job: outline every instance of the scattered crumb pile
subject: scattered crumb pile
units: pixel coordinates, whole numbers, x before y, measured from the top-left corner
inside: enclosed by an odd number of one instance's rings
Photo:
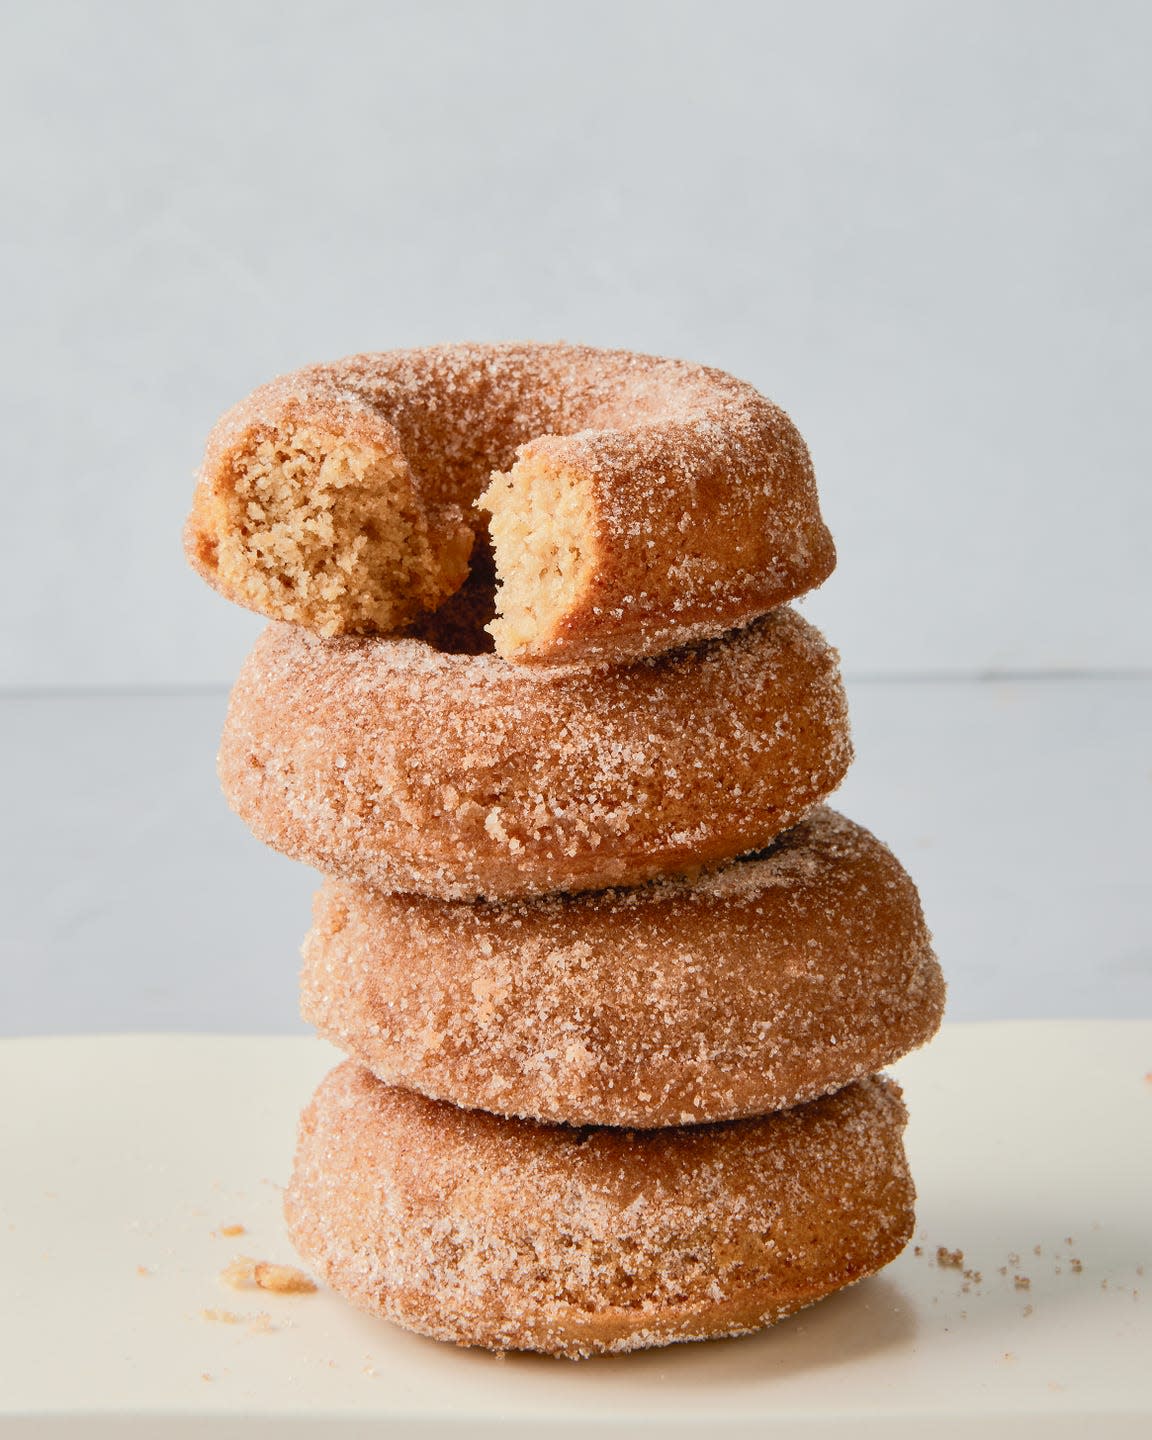
[[[962,1295],[983,1295],[984,1274],[981,1270],[965,1265],[965,1251],[941,1245],[928,1255],[941,1270],[961,1270],[962,1282],[958,1291]],[[1084,1261],[1079,1254],[1069,1253],[1076,1244],[1073,1235],[1063,1237],[1063,1248],[1052,1244],[1037,1244],[1031,1247],[1033,1258],[1049,1260],[1053,1277],[1068,1275],[1078,1277],[1085,1273]],[[994,1267],[994,1274],[1010,1284],[1012,1292],[1035,1294],[1035,1287],[1047,1277],[1033,1265],[1028,1266],[1030,1274],[1021,1269],[1021,1252],[1011,1250],[1002,1263]],[[1118,1283],[1114,1276],[1110,1282],[1107,1278],[1100,1280],[1100,1289],[1140,1300],[1139,1288]],[[1028,1302],[1019,1312],[1025,1319],[1034,1313],[1034,1305]],[[923,1258],[926,1253],[924,1245],[918,1244],[913,1247],[913,1256]],[[1144,1266],[1138,1263],[1134,1268],[1137,1278],[1143,1278]],[[932,1302],[936,1303],[947,1296],[935,1295]],[[960,1319],[967,1319],[967,1311],[960,1310]]]

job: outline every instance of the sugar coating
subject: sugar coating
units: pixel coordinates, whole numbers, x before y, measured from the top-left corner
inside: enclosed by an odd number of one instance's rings
[[[852,759],[846,707],[835,654],[815,629],[785,607],[733,634],[639,663],[608,668],[519,666],[492,654],[445,653],[424,640],[363,637],[323,639],[293,626],[274,624],[260,637],[233,690],[218,760],[225,796],[261,840],[326,872],[377,887],[450,899],[501,898],[637,884],[661,875],[694,872],[763,847],[831,793]]]
[[[285,1208],[291,1239],[316,1273],[357,1305],[434,1338],[498,1349],[529,1349],[573,1357],[746,1332],[772,1322],[887,1265],[911,1238],[914,1194],[900,1140],[906,1117],[898,1087],[878,1077],[857,1082],[828,1097],[770,1117],[694,1128],[638,1131],[547,1126],[458,1109],[382,1083],[349,1061],[326,1078],[305,1113]]]
[[[767,1114],[839,1088],[892,1062],[934,1035],[943,1013],[944,986],[914,885],[892,854],[867,831],[825,807],[776,840],[769,851],[692,882],[661,881],[636,889],[478,905],[381,893],[359,883],[329,880],[316,897],[313,928],[303,946],[302,1013],[319,1031],[386,1081],[467,1107],[570,1124],[656,1127]]]
[[[393,631],[459,588],[471,536],[483,533],[491,513],[504,612],[493,625],[499,651],[510,658],[546,663],[635,658],[724,632],[820,584],[835,565],[835,549],[820,516],[809,452],[786,414],[750,386],[723,372],[674,360],[570,345],[474,344],[360,355],[286,375],[260,388],[222,419],[210,436],[185,539],[190,562],[206,579],[239,603],[326,634]],[[554,487],[556,501],[532,516],[531,495],[538,486]]]

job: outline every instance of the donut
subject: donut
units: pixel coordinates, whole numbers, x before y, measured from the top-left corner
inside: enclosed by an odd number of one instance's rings
[[[599,671],[583,667],[524,667],[492,654],[453,654],[417,638],[319,637],[297,626],[273,623],[258,640],[233,690],[219,757],[219,774],[228,801],[261,841],[324,872],[377,887],[451,899],[508,898],[642,883],[658,875],[694,872],[761,848],[815,806],[839,783],[852,757],[845,702],[834,652],[811,626],[784,607],[731,634],[649,660]]]
[[[478,905],[380,893],[358,883],[329,880],[316,896],[313,927],[303,946],[302,1017],[381,1079],[457,1105],[552,1122],[649,1128],[762,1115],[815,1098],[880,1069],[931,1038],[943,1016],[944,986],[914,885],[891,852],[866,830],[823,807],[760,853],[693,882],[660,880],[642,888]]]
[[[324,635],[397,632],[456,593],[468,573],[470,553],[489,525],[499,583],[499,610],[489,629],[503,657],[546,664],[612,662],[655,654],[741,625],[821,583],[835,567],[835,548],[821,519],[809,453],[789,417],[750,386],[718,370],[645,355],[560,344],[471,344],[365,354],[295,372],[260,388],[220,420],[209,439],[185,533],[185,552],[200,575],[232,601]]]
[[[380,1082],[351,1061],[327,1076],[305,1112],[284,1208],[291,1240],[314,1272],[356,1305],[436,1339],[500,1350],[525,1349],[572,1357],[744,1333],[767,1325],[883,1267],[899,1253],[912,1234],[914,1193],[901,1144],[906,1115],[897,1085],[869,1077],[822,1099],[775,1115],[725,1124],[643,1131],[552,1126],[459,1109]]]

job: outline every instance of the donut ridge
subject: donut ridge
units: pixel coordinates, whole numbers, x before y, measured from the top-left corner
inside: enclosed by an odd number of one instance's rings
[[[327,1283],[358,1306],[432,1338],[497,1349],[526,1349],[573,1357],[754,1331],[874,1272],[894,1258],[912,1236],[914,1192],[901,1144],[906,1115],[898,1086],[880,1077],[867,1078],[813,1103],[774,1115],[724,1124],[646,1131],[541,1125],[453,1107],[380,1082],[350,1061],[328,1075],[302,1117],[294,1170],[284,1198],[289,1235],[299,1252]]]
[[[823,806],[773,843],[769,850],[693,880],[660,880],[643,887],[503,903],[471,904],[380,892],[359,883],[329,880],[315,897],[313,928],[304,943],[301,991],[303,1019],[383,1080],[462,1106],[550,1122],[647,1128],[734,1119],[786,1109],[874,1072],[931,1038],[943,1016],[944,986],[913,883],[890,851],[864,829]]]
[[[366,637],[323,639],[292,625],[273,624],[258,640],[233,689],[218,757],[224,795],[260,840],[324,872],[377,887],[451,899],[502,898],[638,884],[663,874],[692,873],[763,847],[835,789],[852,758],[846,706],[835,653],[812,627],[785,606],[733,634],[644,661],[597,671],[579,666],[525,668],[491,654],[448,654],[421,640]]]

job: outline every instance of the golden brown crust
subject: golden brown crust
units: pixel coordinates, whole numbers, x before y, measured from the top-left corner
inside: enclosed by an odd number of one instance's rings
[[[328,1076],[302,1117],[295,1169],[284,1200],[291,1239],[312,1269],[355,1304],[419,1332],[463,1345],[535,1350],[573,1357],[746,1332],[764,1326],[890,1263],[912,1232],[914,1194],[901,1146],[905,1114],[898,1087],[878,1077],[856,1082],[830,1097],[763,1119],[649,1132],[545,1126],[454,1108],[381,1083],[348,1061]]]
[[[445,654],[416,639],[318,638],[296,627],[274,624],[260,637],[233,690],[218,763],[225,795],[261,840],[317,869],[391,892],[399,890],[450,899],[505,898],[636,884],[665,874],[692,873],[763,847],[831,793],[852,758],[846,710],[834,652],[811,626],[786,607],[729,636],[649,661],[597,672],[580,667],[527,668],[487,655]]]
[[[568,1124],[655,1127],[767,1114],[825,1094],[887,1065],[930,1038],[940,1024],[945,990],[914,885],[890,851],[865,830],[824,807],[780,838],[765,856],[738,862],[695,883],[663,881],[641,888],[480,906],[378,892],[358,883],[329,881],[316,897],[313,928],[304,945],[302,1008],[304,1019],[382,1079],[461,1106]]]
[[[559,344],[458,345],[360,355],[286,375],[260,388],[222,419],[210,436],[186,533],[186,551],[198,573],[234,600],[277,618],[297,620],[327,634],[397,628],[453,591],[460,584],[461,525],[484,528],[476,503],[493,474],[538,461],[586,488],[592,505],[586,549],[596,560],[557,624],[546,625],[527,645],[500,647],[509,657],[547,663],[612,661],[652,654],[731,629],[821,583],[835,566],[835,549],[820,516],[811,463],[803,441],[787,416],[751,386],[715,369],[644,355]],[[333,599],[320,620],[273,585],[244,586],[217,565],[220,547],[239,524],[263,524],[230,504],[238,478],[258,447],[289,448],[299,432],[318,438],[319,452],[349,446],[360,463],[387,475],[380,523],[398,506],[408,512],[401,553],[414,555],[406,586],[384,609],[358,604],[355,593]]]

